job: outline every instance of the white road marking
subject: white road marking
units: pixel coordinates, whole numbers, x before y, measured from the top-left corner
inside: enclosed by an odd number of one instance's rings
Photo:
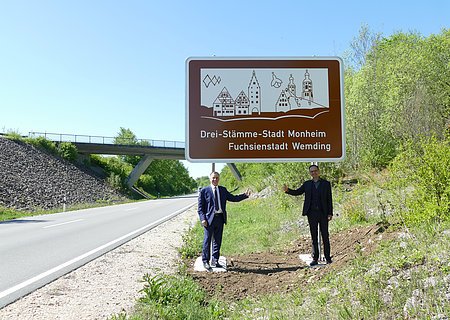
[[[193,204],[191,204],[175,212],[168,216],[161,218],[158,220],[118,238],[109,242],[90,251],[55,267],[38,275],[23,282],[1,292],[0,293],[0,299],[5,297],[36,282],[73,264],[102,250],[138,233],[147,228],[151,229],[153,227],[157,226],[160,222],[168,220],[193,206]]]
[[[80,221],[82,221],[85,219],[76,219],[78,220],[74,220],[62,223],[51,225],[43,227],[43,229],[55,227],[63,225],[69,224]]]

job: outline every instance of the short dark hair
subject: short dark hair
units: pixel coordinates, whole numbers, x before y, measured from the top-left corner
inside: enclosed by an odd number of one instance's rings
[[[313,164],[311,165],[310,165],[308,170],[311,171],[309,170],[313,167],[315,167],[319,170],[320,170],[318,165],[314,164]]]

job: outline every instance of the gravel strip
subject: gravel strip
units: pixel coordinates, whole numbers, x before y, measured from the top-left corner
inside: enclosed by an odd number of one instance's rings
[[[153,275],[164,273],[168,274],[176,272],[180,262],[177,248],[182,246],[182,236],[198,219],[195,206],[185,212],[162,224],[110,252],[22,298],[0,310],[0,319],[28,319],[39,320],[62,319],[66,320],[75,319],[108,319],[113,315],[122,312],[128,313],[132,312],[143,285],[140,281],[145,273]]]

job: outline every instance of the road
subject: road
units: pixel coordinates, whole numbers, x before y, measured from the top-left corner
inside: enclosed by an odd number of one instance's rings
[[[92,260],[134,238],[167,220],[186,210],[197,202],[197,196],[162,199],[61,213],[37,216],[0,222],[0,308]]]

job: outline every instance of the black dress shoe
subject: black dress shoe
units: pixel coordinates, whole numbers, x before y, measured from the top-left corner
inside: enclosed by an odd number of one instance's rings
[[[332,262],[331,258],[329,259],[327,259],[326,262],[327,264],[331,264]]]
[[[218,262],[212,262],[211,265],[211,267],[216,268],[224,268],[224,266],[223,266]]]
[[[212,270],[212,269],[208,262],[203,262],[203,265],[206,270],[206,271],[211,272]]]
[[[316,260],[314,260],[310,262],[310,266],[313,266],[318,265],[318,261]]]

